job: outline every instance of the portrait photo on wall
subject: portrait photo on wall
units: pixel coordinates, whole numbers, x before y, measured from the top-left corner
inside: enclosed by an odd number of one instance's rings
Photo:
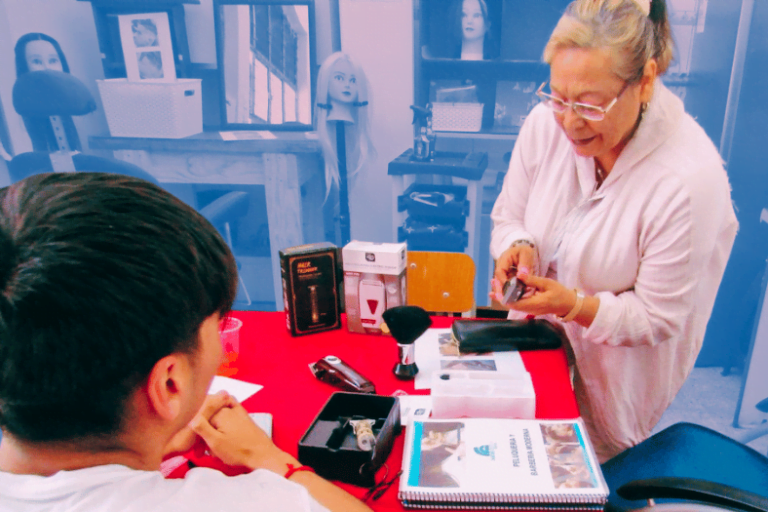
[[[176,80],[176,74],[173,56],[173,49],[168,18],[168,14],[164,12],[118,15],[121,42],[124,56],[127,77],[129,81],[154,81],[167,82]]]
[[[442,58],[468,60],[485,60],[494,59],[499,56],[499,43],[501,39],[501,24],[496,21],[501,19],[502,7],[502,0],[424,0],[422,4],[422,28],[425,32],[422,40],[429,42],[422,49],[423,56],[427,58]]]

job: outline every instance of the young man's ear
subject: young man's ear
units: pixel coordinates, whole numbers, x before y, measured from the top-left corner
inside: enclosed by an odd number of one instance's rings
[[[156,414],[165,420],[175,420],[182,408],[182,388],[187,382],[185,370],[186,364],[178,354],[172,354],[159,360],[154,366],[147,380],[147,391],[149,404]]]

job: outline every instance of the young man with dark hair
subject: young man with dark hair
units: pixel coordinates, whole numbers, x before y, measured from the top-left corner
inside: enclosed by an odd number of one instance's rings
[[[135,178],[101,173],[39,174],[0,190],[0,429],[0,511],[200,511],[277,510],[281,511],[370,510],[360,501],[309,471],[289,471],[301,464],[280,449],[251,421],[243,407],[227,394],[205,396],[221,359],[218,325],[230,309],[237,291],[237,271],[233,256],[215,229],[199,214],[155,185]],[[224,463],[252,468],[253,472],[232,478],[210,468],[193,468],[183,480],[165,480],[158,470],[164,457],[189,450],[200,437]]]

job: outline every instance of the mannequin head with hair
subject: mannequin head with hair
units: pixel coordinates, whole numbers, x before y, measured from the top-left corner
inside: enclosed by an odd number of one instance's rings
[[[49,69],[69,73],[70,71],[66,58],[59,44],[54,38],[42,33],[27,33],[19,38],[16,43],[14,50],[15,54],[15,64],[17,77],[31,71],[45,70]]]
[[[455,30],[457,30],[461,42],[461,58],[465,58],[465,50],[475,44],[477,45],[480,50],[479,55],[482,56],[485,37],[489,34],[490,20],[488,14],[488,9],[485,0],[458,0],[454,5],[454,9],[456,23]]]
[[[492,19],[487,0],[454,0],[450,8],[449,14],[452,21],[451,36],[455,42],[452,49],[453,57],[465,60],[474,60],[491,59],[498,56],[498,49],[492,29]]]
[[[70,73],[70,68],[63,51],[57,40],[46,34],[34,32],[19,37],[14,47],[16,75],[17,79],[30,73],[40,71]],[[60,140],[47,116],[22,116],[22,120],[29,135],[33,151],[56,151],[60,149]],[[61,115],[60,118],[64,129],[66,144],[69,150],[82,150],[77,130],[70,115]],[[37,101],[36,97],[32,99],[30,90],[24,89],[24,94],[33,101]],[[57,81],[57,87],[66,87],[67,81]]]
[[[348,144],[346,158],[349,175],[353,176],[360,172],[371,159],[375,157],[375,149],[370,137],[369,100],[369,89],[367,79],[362,69],[350,55],[340,52],[335,52],[324,61],[319,70],[317,78],[317,98],[315,108],[315,121],[325,163],[326,197],[334,185],[338,186],[340,179],[335,137],[336,133],[334,121],[345,123]]]

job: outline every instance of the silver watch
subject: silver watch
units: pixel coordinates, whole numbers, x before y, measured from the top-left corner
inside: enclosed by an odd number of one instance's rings
[[[531,241],[527,239],[520,239],[513,241],[510,246],[510,248],[517,247],[515,246],[522,245],[526,245],[532,248],[532,249],[535,248],[535,244]]]

